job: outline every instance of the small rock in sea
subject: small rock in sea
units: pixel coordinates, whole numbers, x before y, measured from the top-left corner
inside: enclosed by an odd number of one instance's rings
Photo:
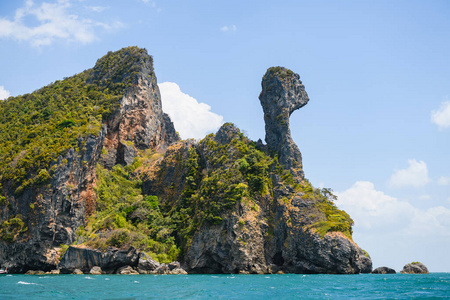
[[[429,272],[426,266],[423,264],[419,262],[411,262],[413,263],[406,264],[403,268],[403,270],[399,273],[406,274],[429,274]]]
[[[84,273],[79,269],[75,269],[72,274],[81,275]]]
[[[189,274],[183,269],[181,268],[177,268],[172,270],[169,272],[169,274],[174,275],[185,275]]]
[[[373,274],[396,274],[396,271],[394,269],[387,267],[379,267],[372,271]]]
[[[157,269],[160,265],[157,261],[154,260],[150,257],[145,254],[146,253],[141,252],[139,255],[139,257],[137,269],[138,269],[139,273],[143,274],[147,274]]]
[[[90,273],[90,274],[95,275],[100,275],[102,274],[102,270],[99,266],[95,266],[91,268]]]
[[[135,275],[140,274],[130,266],[128,265],[120,268],[116,271],[116,274],[129,275]]]
[[[40,270],[30,270],[26,272],[25,275],[45,275],[46,273],[44,271]]]
[[[179,262],[178,261],[174,261],[170,263],[169,264],[168,266],[170,270],[175,270],[173,269],[181,268],[181,266]]]
[[[169,271],[169,267],[164,263],[160,265],[157,269],[152,272],[152,273],[157,274],[167,274]]]

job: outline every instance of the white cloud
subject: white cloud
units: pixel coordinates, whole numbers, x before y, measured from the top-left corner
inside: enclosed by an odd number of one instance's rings
[[[117,24],[112,26],[104,23],[94,21],[89,19],[81,18],[75,14],[69,13],[69,9],[72,6],[69,0],[59,0],[53,3],[44,2],[39,5],[35,5],[33,1],[27,0],[24,6],[16,10],[15,15],[12,21],[5,18],[0,18],[0,38],[12,38],[19,41],[26,41],[37,47],[45,45],[49,45],[58,39],[80,42],[84,44],[92,42],[96,39],[94,32],[95,27],[102,27],[107,29],[117,27]],[[34,22],[33,25],[25,24],[31,20]]]
[[[440,186],[441,185],[445,186],[450,185],[450,177],[441,176],[438,180],[437,182]]]
[[[430,200],[433,198],[429,195],[425,194],[423,195],[422,195],[418,198],[421,200]]]
[[[88,9],[94,12],[100,13],[106,10],[107,8],[108,10],[108,7],[100,6],[87,6]]]
[[[450,209],[440,206],[423,209],[414,206],[408,202],[386,194],[376,189],[373,183],[365,181],[359,181],[345,191],[336,193],[338,198],[336,202],[339,208],[344,210],[354,219],[353,236],[354,240],[370,254],[373,260],[374,268],[380,266],[387,266],[392,267],[398,271],[407,263],[414,261],[422,261],[433,271],[448,271],[450,267],[450,262],[441,262],[450,244]]]
[[[414,159],[407,160],[410,166],[406,169],[395,170],[390,179],[389,180],[389,184],[393,187],[421,187],[426,185],[430,180],[428,176],[427,164],[423,161],[418,162]]]
[[[2,100],[6,99],[10,96],[10,92],[7,90],[2,86],[0,86],[0,100]]]
[[[217,130],[223,124],[223,117],[210,111],[211,107],[204,103],[200,103],[192,97],[182,92],[177,84],[172,82],[164,82],[159,85],[161,96],[163,111],[169,114],[170,118],[174,122],[175,128],[183,139],[192,138],[203,138],[206,134]]]
[[[365,181],[359,181],[345,191],[340,193],[336,193],[338,197],[337,203],[340,208],[348,212],[355,222],[355,225],[362,229],[369,229],[383,232],[387,227],[391,231],[397,231],[410,236],[421,236],[429,234],[450,236],[450,209],[440,206],[424,209],[417,208],[407,202],[385,194],[381,191],[376,191],[373,183]]]
[[[380,191],[375,190],[373,183],[364,181],[357,181],[352,187],[341,193],[337,193],[339,207],[345,209],[355,221],[357,225],[367,229],[373,226],[389,226],[400,221],[408,221],[408,216],[412,214],[413,210],[412,206],[406,202],[402,202],[393,197],[387,195]]]
[[[443,103],[442,101],[440,108],[431,112],[431,121],[437,125],[441,129],[450,128],[450,101],[444,101]]]
[[[224,32],[233,31],[233,32],[237,30],[237,26],[236,25],[233,25],[229,26],[224,26],[219,29]]]

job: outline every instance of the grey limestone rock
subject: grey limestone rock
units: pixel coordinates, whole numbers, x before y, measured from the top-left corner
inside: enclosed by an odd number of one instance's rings
[[[91,135],[79,140],[75,146],[48,167],[55,171],[50,180],[50,186],[31,187],[23,191],[21,195],[14,195],[15,187],[10,183],[2,184],[12,205],[2,210],[0,222],[16,215],[21,215],[30,232],[22,240],[12,243],[0,242],[0,264],[8,266],[11,272],[23,273],[30,269],[49,271],[55,269],[59,262],[59,248],[61,244],[69,245],[75,242],[77,229],[85,223],[87,217],[96,210],[96,196],[94,188],[97,162],[109,169],[118,163],[126,165],[132,163],[138,150],[150,149],[163,151],[179,138],[169,117],[162,112],[161,98],[151,56],[143,49],[138,50],[138,55],[132,53],[131,48],[126,48],[113,53],[108,53],[91,71],[87,84],[102,85],[105,79],[114,78],[119,81],[123,76],[124,84],[132,72],[132,84],[120,97],[119,106],[103,124],[98,135]],[[104,59],[108,59],[109,54],[120,58],[118,65],[110,65],[107,70],[99,63]],[[120,61],[131,61],[133,69],[130,73],[124,72]],[[36,207],[35,211],[30,211],[30,204]]]
[[[429,272],[426,266],[423,264],[419,262],[413,262],[405,265],[400,273],[405,274],[428,274]]]
[[[184,269],[180,268],[176,268],[172,270],[171,270],[169,274],[172,275],[184,275],[188,274]]]
[[[135,275],[140,274],[137,271],[130,266],[127,265],[120,268],[115,272],[116,274],[127,275]]]
[[[379,267],[375,269],[371,272],[374,274],[396,274],[396,271],[394,269],[387,267]]]
[[[168,266],[171,271],[178,268],[181,268],[181,266],[179,262],[178,261],[174,261],[170,263],[169,264]]]
[[[131,247],[125,250],[113,248],[109,248],[104,252],[97,250],[76,246],[69,246],[60,263],[59,266],[61,273],[73,273],[76,269],[80,269],[82,272],[87,273],[95,266],[99,266],[105,273],[113,273],[118,269],[124,266],[138,266],[139,253],[135,248]]]
[[[150,273],[160,267],[160,264],[156,261],[149,257],[144,253],[141,252],[139,258],[137,269],[139,273],[146,274]]]
[[[94,275],[101,275],[102,273],[102,269],[98,266],[93,266],[89,272],[89,274]]]
[[[264,113],[266,135],[265,139],[269,150],[278,154],[279,162],[284,165],[286,169],[290,169],[292,173],[303,178],[302,163],[302,157],[299,149],[292,139],[289,126],[289,119],[291,114],[308,103],[309,99],[299,75],[283,67],[273,67],[268,69],[262,80],[262,91],[259,97]]]

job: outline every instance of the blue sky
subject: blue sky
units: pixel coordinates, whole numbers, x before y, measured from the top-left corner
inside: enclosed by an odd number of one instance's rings
[[[291,132],[302,153],[306,177],[316,186],[331,187],[339,196],[337,205],[349,212],[355,221],[354,240],[371,254],[375,267],[385,265],[399,270],[410,261],[423,261],[431,271],[450,271],[450,261],[446,258],[450,245],[450,40],[450,1],[154,1],[38,0],[32,1],[0,1],[0,98],[28,93],[58,79],[70,76],[93,66],[96,60],[108,52],[132,45],[146,48],[154,58],[155,70],[162,90],[163,106],[173,118],[178,131],[185,137],[199,137],[216,129],[223,122],[233,122],[251,138],[264,140],[263,113],[258,100],[261,78],[268,67],[280,65],[299,73],[309,95],[311,102],[291,116]]]

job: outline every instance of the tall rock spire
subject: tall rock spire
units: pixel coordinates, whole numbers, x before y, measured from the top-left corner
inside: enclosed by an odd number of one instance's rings
[[[302,169],[302,157],[299,149],[293,140],[291,136],[289,125],[289,119],[292,112],[302,107],[308,103],[309,99],[299,75],[283,67],[270,67],[267,71],[262,80],[262,91],[259,97],[264,113],[265,127],[266,133],[265,140],[270,151],[277,153],[279,161],[286,169],[290,169],[293,175],[297,175],[303,178],[304,176]]]

